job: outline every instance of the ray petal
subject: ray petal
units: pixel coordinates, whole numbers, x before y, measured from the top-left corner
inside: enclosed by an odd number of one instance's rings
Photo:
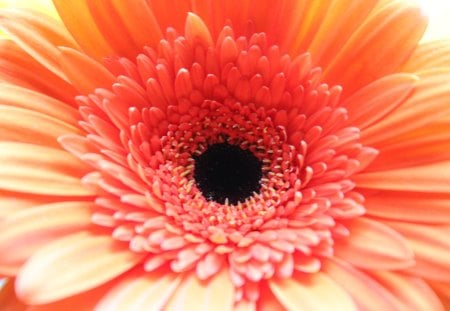
[[[20,192],[51,195],[82,196],[88,196],[92,194],[91,191],[81,184],[81,177],[86,174],[88,169],[84,163],[65,151],[36,145],[11,142],[0,142],[0,189]]]
[[[191,1],[167,0],[152,0],[150,1],[146,0],[152,10],[155,17],[162,30],[167,29],[167,27],[174,27],[180,34],[183,31],[186,17],[188,12],[192,11]],[[166,10],[169,6],[172,10]]]
[[[41,196],[30,194],[26,194],[0,190],[0,222],[7,217],[12,215],[17,212],[40,205],[53,202],[58,200],[58,197]]]
[[[76,306],[76,311],[93,311],[99,300],[109,291],[112,286],[113,280],[103,285],[79,294],[74,295],[64,299],[51,303],[38,305],[28,306],[26,311],[52,311],[73,310],[74,306]]]
[[[143,0],[129,1],[113,0],[113,3],[117,11],[137,46],[141,48],[145,46],[156,46],[162,38],[162,33],[159,25],[147,1]],[[147,31],[143,31],[144,28]]]
[[[80,46],[87,54],[92,56],[99,60],[106,56],[110,56],[112,54],[112,50],[106,40],[101,34],[88,8],[87,0],[70,1],[62,0],[52,0],[64,24]]]
[[[314,38],[308,50],[314,57],[314,62],[323,68],[327,67],[350,37],[363,22],[374,7],[378,0],[361,1],[344,0],[342,1],[332,1],[330,6],[320,25],[320,27],[314,35]]]
[[[448,98],[450,98],[450,89],[449,85],[450,77],[450,68],[442,68],[434,69],[416,74],[421,78],[416,85],[414,92],[399,108],[378,122],[367,128],[361,132],[362,143],[375,147],[387,144],[401,135],[403,135],[444,118],[450,114],[450,105],[448,105]]]
[[[450,153],[445,151],[450,150],[450,118],[446,117],[438,121],[396,137],[394,141],[376,146],[380,153],[377,157],[366,170],[366,172],[373,171],[380,171],[424,165],[439,162],[450,160]]]
[[[407,245],[405,239],[395,231],[387,226],[379,222],[365,218],[359,218],[351,221],[348,225],[351,234],[343,240],[336,241],[335,250],[335,255],[356,266],[361,268],[372,269],[396,269],[410,267],[414,262],[414,255],[412,251]]]
[[[325,274],[320,272],[314,274],[301,277],[282,279],[277,279],[269,280],[269,285],[274,294],[279,300],[284,307],[288,310],[297,310],[300,305],[303,311],[326,311],[330,310],[341,311],[346,311],[357,310],[353,300],[344,290],[343,287],[338,284]]]
[[[179,284],[181,280],[181,275],[164,271],[159,271],[150,273],[140,270],[129,273],[127,277],[116,284],[100,301],[94,311],[109,311],[116,310],[139,311],[148,309],[151,305],[152,310],[161,310],[164,306]]]
[[[51,72],[24,51],[11,40],[0,39],[0,81],[12,84],[37,91],[60,100],[70,105],[75,105],[74,98],[76,94],[75,90],[68,82],[61,79],[58,76]]]
[[[0,105],[0,128],[2,129],[0,132],[0,139],[4,141],[17,141],[27,143],[34,143],[39,142],[41,145],[58,148],[59,146],[56,139],[63,134],[76,133],[78,134],[82,132],[75,127],[62,121],[44,114],[26,109],[10,106]]]
[[[56,46],[60,45],[75,48],[76,44],[72,39],[60,22],[44,14],[32,11],[8,9],[5,9],[0,12],[0,27],[23,49],[38,61],[43,64],[51,71],[63,79],[65,79],[65,73],[56,61],[56,57],[58,53]]]
[[[442,224],[448,223],[450,218],[450,194],[425,193],[421,192],[395,191],[381,190],[379,191],[364,191],[363,194],[366,199],[365,204],[366,210],[368,215],[386,219],[412,222],[417,223]]]
[[[44,304],[68,297],[96,287],[118,276],[133,267],[142,259],[143,255],[131,252],[127,247],[115,241],[108,235],[95,235],[84,232],[80,232],[57,240],[42,248],[29,259],[19,272],[16,282],[16,291],[19,297],[29,304]]]
[[[0,251],[2,255],[0,259],[0,273],[5,274],[12,275],[16,274],[21,265],[37,250],[48,243],[61,236],[81,230],[82,230],[90,225],[91,210],[95,205],[91,202],[62,202],[34,207],[14,214],[0,223]]]
[[[129,33],[122,19],[110,0],[98,0],[94,1],[87,1],[87,5],[89,9],[90,13],[100,32],[114,51],[114,54],[130,58],[136,56],[139,50]],[[149,28],[145,31],[151,31]]]
[[[384,311],[397,311],[400,309],[400,305],[395,296],[378,282],[364,272],[341,260],[334,258],[333,260],[327,261],[324,265],[324,272],[328,274],[333,280],[342,285],[345,289],[353,298],[358,307],[358,310],[373,311],[383,310]]]
[[[348,124],[356,125],[361,129],[365,128],[381,119],[402,104],[411,93],[418,78],[411,74],[392,74],[379,79],[364,87],[344,101],[342,105],[349,111],[349,115]]]
[[[233,310],[234,296],[234,287],[228,274],[227,269],[224,269],[207,281],[200,281],[194,273],[190,273],[181,283],[178,288],[170,299],[165,309],[166,311],[185,310],[192,310],[203,311],[214,310],[220,311]]]
[[[426,165],[397,169],[375,172],[362,173],[354,176],[353,179],[356,183],[358,187],[368,189],[390,190],[401,191],[413,191],[429,193],[450,193],[450,161],[446,161],[444,162],[439,162]]]
[[[4,311],[28,311],[28,307],[16,297],[14,290],[14,280],[9,279],[6,282],[1,288],[0,293],[0,305]]]
[[[396,298],[405,308],[405,310],[423,310],[444,311],[445,309],[441,302],[434,291],[429,286],[422,278],[415,277],[393,272],[383,271],[371,271],[370,274],[381,284],[393,294]]]
[[[419,224],[394,221],[385,221],[389,226],[393,228],[404,236],[407,243],[414,252],[416,263],[408,272],[417,276],[433,280],[445,282],[450,282],[450,242],[448,237],[450,236],[450,225],[437,225]]]
[[[402,68],[402,71],[411,73],[423,71],[427,69],[437,68],[444,67],[450,67],[450,40],[441,40],[437,41],[429,42],[420,44]]]
[[[324,80],[331,84],[341,84],[344,88],[344,94],[349,95],[363,86],[380,77],[392,73],[404,63],[413,51],[425,30],[427,24],[426,19],[422,14],[421,10],[413,5],[399,1],[390,3],[371,15],[353,35],[343,47],[330,65],[324,72]],[[414,27],[409,26],[414,23]]]
[[[5,83],[0,83],[0,101],[1,105],[7,105],[32,110],[60,120],[73,126],[77,126],[79,116],[78,111],[65,103],[46,95],[26,88],[14,85],[10,85]]]
[[[57,58],[69,79],[77,90],[82,94],[88,94],[92,92],[97,88],[110,88],[115,80],[115,77],[102,65],[93,59],[78,51],[70,48],[60,47]]]

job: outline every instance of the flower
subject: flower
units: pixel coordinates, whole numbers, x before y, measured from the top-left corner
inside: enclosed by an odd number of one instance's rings
[[[63,23],[29,10],[3,10],[0,14],[0,25],[10,38],[1,41],[0,186],[0,274],[14,278],[14,292],[10,281],[6,300],[13,296],[36,310],[63,310],[75,305],[91,310],[299,310],[440,310],[444,308],[436,292],[444,297],[450,284],[449,206],[450,134],[448,44],[440,41],[417,46],[427,24],[417,7],[398,1],[173,1],[53,1]]]

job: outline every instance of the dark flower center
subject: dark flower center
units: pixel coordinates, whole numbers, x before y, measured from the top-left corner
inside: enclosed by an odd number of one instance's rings
[[[195,162],[194,175],[195,182],[205,198],[209,201],[214,201],[223,204],[228,198],[228,203],[233,205],[239,202],[243,202],[255,192],[260,191],[260,180],[262,176],[262,163],[251,151],[242,149],[239,146],[226,143],[211,144],[206,151],[199,156],[194,157]]]

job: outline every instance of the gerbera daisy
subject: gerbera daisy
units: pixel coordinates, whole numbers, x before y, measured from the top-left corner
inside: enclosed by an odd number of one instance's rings
[[[10,278],[2,302],[16,309],[53,310],[173,310],[444,310],[438,295],[448,296],[450,284],[450,187],[450,46],[446,41],[417,45],[428,23],[418,8],[402,1],[379,0],[239,1],[97,0],[53,0],[60,19],[30,10],[1,10],[0,25],[9,38],[0,40],[0,274]]]

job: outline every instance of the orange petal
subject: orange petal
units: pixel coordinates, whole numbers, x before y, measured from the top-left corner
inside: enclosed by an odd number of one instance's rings
[[[210,33],[208,28],[200,17],[192,13],[188,13],[186,20],[185,29],[185,35],[186,39],[193,43],[198,41],[202,43],[206,47],[213,45],[213,41]]]
[[[413,94],[399,108],[379,122],[361,132],[361,138],[363,143],[374,147],[383,146],[399,136],[415,130],[433,122],[437,122],[442,118],[449,115],[450,111],[450,105],[448,105],[448,98],[450,98],[450,89],[449,85],[450,77],[450,68],[440,68],[417,74],[421,77],[417,83]]]
[[[383,218],[418,223],[442,224],[449,223],[450,215],[450,194],[423,193],[417,192],[383,191],[368,191],[363,193],[366,199],[364,204],[368,215]]]
[[[7,8],[5,7],[22,8],[29,9],[41,12],[58,19],[58,17],[55,9],[53,5],[51,0],[43,0],[31,1],[31,2],[27,0],[0,0],[0,4],[1,6]]]
[[[409,167],[450,160],[450,153],[447,151],[450,150],[450,116],[431,123],[393,138],[388,143],[377,144],[377,148],[380,153],[365,171],[382,171],[392,169]]]
[[[256,306],[254,302],[251,302],[247,300],[242,300],[235,304],[233,311],[257,311]],[[277,310],[272,308],[271,311],[279,311]],[[257,310],[259,310],[264,311],[261,308]]]
[[[179,284],[181,280],[181,276],[177,274],[166,271],[149,273],[139,269],[128,274],[128,276],[116,285],[104,296],[96,307],[95,311],[105,311],[118,310],[137,311],[146,310],[150,306],[155,310],[162,310],[164,306]]]
[[[191,1],[167,0],[147,0],[147,2],[151,8],[156,19],[160,27],[163,31],[169,27],[173,27],[181,34],[183,30],[185,24],[186,14],[192,10],[191,5]]]
[[[140,49],[145,46],[156,46],[162,38],[162,35],[160,27],[148,3],[144,0],[129,1],[113,0],[113,4],[117,12],[121,18],[137,47]]]
[[[323,68],[327,68],[328,65],[339,52],[350,37],[367,17],[374,7],[378,0],[359,1],[349,0],[332,1],[324,17],[321,21],[320,27],[314,35],[314,39],[308,49],[311,54],[315,63]]]
[[[93,59],[78,51],[68,48],[60,47],[59,50],[58,60],[63,68],[65,73],[70,81],[81,94],[88,94],[92,92],[97,88],[110,88],[115,80],[115,77],[102,65]]]
[[[27,310],[28,311],[27,306],[22,303],[16,296],[14,290],[14,284],[13,280],[7,280],[5,284],[2,286],[0,286],[0,306],[2,307],[2,311],[23,311]]]
[[[343,288],[323,273],[319,272],[311,275],[304,275],[292,278],[284,279],[273,279],[268,281],[270,287],[274,294],[285,308],[289,310],[297,310],[301,305],[301,309],[305,311],[327,311],[331,310],[338,311],[346,311],[357,310],[353,300],[344,290]]]
[[[106,56],[112,55],[112,49],[100,32],[90,12],[87,4],[87,0],[68,1],[64,0],[52,0],[63,22],[69,31],[80,46],[87,54],[92,56],[98,60],[102,59]]]
[[[109,235],[94,235],[82,232],[59,239],[42,248],[32,256],[20,270],[16,283],[16,292],[21,299],[30,304],[42,304],[51,302],[77,294],[96,287],[118,276],[133,267],[140,262],[144,255],[134,253],[121,243],[116,242]]]
[[[18,193],[0,190],[0,221],[11,215],[15,213],[31,207],[48,203],[56,201],[54,197],[43,196],[39,196],[31,194]]]
[[[400,303],[404,306],[404,310],[423,310],[444,311],[444,307],[435,293],[423,279],[392,272],[382,271],[371,271],[370,273],[375,279],[392,293]]]
[[[28,306],[27,311],[59,311],[66,310],[70,311],[74,310],[74,306],[76,306],[76,311],[88,311],[97,310],[96,307],[99,301],[110,289],[115,280],[113,280],[103,285],[76,295],[71,296],[69,297],[52,303],[39,305]]]
[[[32,110],[60,120],[73,126],[78,126],[79,116],[78,111],[65,103],[51,97],[44,95],[44,94],[21,87],[13,85],[4,84],[0,84],[0,101],[2,105],[12,106]]]
[[[450,282],[450,241],[448,237],[450,236],[450,225],[427,225],[406,223],[402,222],[386,221],[386,223],[404,236],[408,244],[414,252],[416,263],[409,271],[412,274],[428,279],[445,282]]]
[[[218,311],[233,310],[234,298],[234,287],[229,276],[227,268],[223,270],[207,281],[200,281],[194,273],[190,273],[181,283],[169,301],[165,309],[166,311],[185,310],[193,310],[202,311],[213,310]]]
[[[26,88],[38,91],[67,103],[71,105],[75,105],[74,97],[77,95],[74,88],[67,82],[61,79],[53,73],[48,70],[19,47],[13,42],[9,40],[0,40],[0,80]]]
[[[292,40],[285,40],[290,43],[288,48],[292,55],[296,55],[308,50],[308,48],[316,35],[321,25],[321,23],[324,19],[332,2],[327,0],[311,0],[307,1],[295,1],[299,3],[304,3],[304,6],[294,10],[294,15],[297,15],[300,23],[298,27],[288,28],[289,35],[286,37]]]
[[[255,303],[257,304],[255,309],[250,311],[285,311],[286,309],[281,303],[271,290],[266,282],[265,281],[260,288],[260,296],[259,300]]]
[[[387,190],[404,191],[413,191],[431,193],[450,193],[450,161],[440,162],[427,165],[385,171],[364,173],[356,175],[353,178],[359,188]]]
[[[110,0],[97,0],[95,1],[87,1],[87,5],[89,9],[90,13],[100,32],[114,51],[115,54],[129,58],[135,57],[140,50],[133,41],[124,23],[115,9]]]
[[[440,282],[432,281],[427,282],[438,292],[450,298],[450,283]]]
[[[60,22],[44,14],[33,11],[8,9],[0,11],[0,26],[17,44],[21,48],[28,53],[55,74],[64,79],[66,75],[57,62],[56,57],[59,53],[55,46],[59,45],[76,48],[76,44],[62,26]]]
[[[359,310],[372,311],[377,311],[381,310],[386,311],[395,311],[399,310],[399,303],[390,291],[389,291],[371,277],[347,263],[339,260],[335,258],[335,259],[328,261],[324,265],[324,272],[328,274],[334,281],[343,286],[348,293],[352,296]]]
[[[416,72],[423,71],[427,69],[437,68],[444,67],[450,67],[450,40],[438,40],[440,41],[429,42],[421,44],[414,52],[409,59],[404,65],[401,70],[405,72]]]
[[[40,113],[25,109],[8,106],[0,105],[0,128],[2,129],[0,132],[0,139],[5,141],[18,141],[26,143],[34,143],[39,142],[40,145],[59,148],[59,146],[56,140],[61,134],[78,133],[76,134],[82,133],[78,129],[66,123],[59,120]]]
[[[396,269],[410,267],[414,262],[413,253],[406,243],[405,239],[395,231],[382,223],[365,218],[359,218],[349,222],[348,227],[350,231],[350,235],[344,239],[336,241],[335,250],[336,256],[358,267],[368,269]]]
[[[81,196],[87,196],[92,195],[91,191],[82,185],[80,178],[87,173],[87,168],[84,163],[65,151],[36,145],[10,142],[0,142],[0,176],[0,189],[29,193],[52,195]]]
[[[379,79],[364,87],[345,100],[342,105],[348,110],[349,114],[348,124],[357,126],[361,129],[365,128],[381,119],[402,104],[411,93],[415,84],[419,78],[410,74],[393,74]]]
[[[91,210],[95,205],[91,202],[62,202],[34,207],[14,214],[9,217],[0,224],[0,251],[2,255],[0,258],[0,273],[7,275],[15,275],[22,264],[37,250],[51,241],[57,238],[83,229],[90,225]]]
[[[338,84],[344,86],[344,94],[349,95],[363,86],[378,78],[394,72],[403,64],[414,50],[426,27],[427,22],[420,9],[401,1],[391,3],[370,16],[368,20],[356,31],[335,57],[333,61],[324,73],[324,80],[331,85]]]

